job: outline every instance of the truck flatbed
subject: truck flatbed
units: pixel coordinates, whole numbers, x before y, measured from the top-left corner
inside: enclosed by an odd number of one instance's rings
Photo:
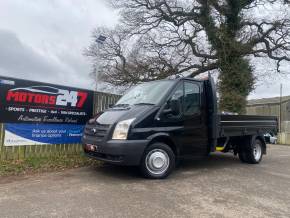
[[[273,132],[277,132],[278,121],[277,117],[266,116],[244,115],[219,115],[218,118],[219,125],[218,127],[218,131],[219,137],[245,136],[246,135],[262,135],[266,133]]]

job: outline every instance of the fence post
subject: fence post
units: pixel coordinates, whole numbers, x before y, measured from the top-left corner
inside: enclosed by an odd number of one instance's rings
[[[4,126],[1,122],[0,125],[0,160],[4,160]]]

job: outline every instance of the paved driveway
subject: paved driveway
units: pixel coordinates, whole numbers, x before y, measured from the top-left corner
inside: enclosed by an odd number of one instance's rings
[[[231,155],[217,154],[211,156],[209,160],[195,161],[183,163],[175,173],[166,180],[157,181],[147,180],[140,178],[137,169],[117,167],[107,165],[97,168],[84,168],[55,173],[36,175],[27,177],[5,178],[0,179],[0,217],[116,217],[290,217],[290,147],[282,146],[270,146],[269,153],[260,165],[253,165],[241,164],[237,158]]]

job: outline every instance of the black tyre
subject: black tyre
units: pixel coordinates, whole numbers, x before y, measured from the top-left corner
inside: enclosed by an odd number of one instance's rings
[[[261,162],[263,155],[263,146],[261,140],[257,139],[252,143],[250,139],[248,143],[245,147],[239,154],[239,157],[242,162],[245,162],[251,164],[257,164]]]
[[[142,158],[140,167],[143,174],[146,178],[157,179],[163,179],[167,177],[174,169],[176,160],[175,159],[175,155],[171,148],[167,145],[163,143],[158,142],[151,145],[146,149],[144,153]]]
[[[239,158],[241,162],[246,163],[247,163],[246,153],[242,151],[242,152],[239,153]]]

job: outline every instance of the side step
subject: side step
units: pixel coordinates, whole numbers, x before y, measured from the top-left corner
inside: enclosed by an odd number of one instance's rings
[[[216,147],[216,151],[220,151],[220,152],[224,150],[226,148],[224,147]]]
[[[223,146],[216,146],[216,151],[222,152],[223,151],[224,151],[228,144],[230,138],[228,137],[225,142]]]

